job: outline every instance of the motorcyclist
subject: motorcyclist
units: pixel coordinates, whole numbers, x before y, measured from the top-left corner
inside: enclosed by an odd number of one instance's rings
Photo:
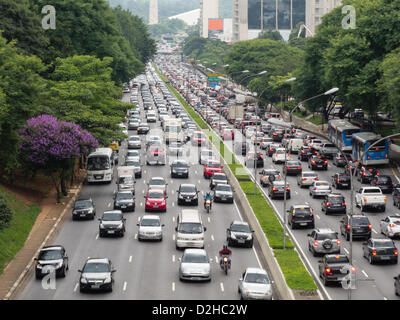
[[[224,256],[228,256],[229,257],[229,261],[228,262],[230,268],[231,264],[231,259],[232,251],[226,246],[228,245],[223,245],[223,249],[219,251],[220,261],[220,265],[222,268],[223,264],[223,258]]]
[[[205,199],[204,204],[204,208],[206,208],[206,201],[209,200],[210,200],[210,210],[212,207],[212,196],[210,192],[207,192],[204,198]]]

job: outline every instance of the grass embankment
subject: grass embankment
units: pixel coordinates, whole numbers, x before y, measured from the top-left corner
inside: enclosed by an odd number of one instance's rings
[[[314,116],[310,118],[306,121],[308,121],[316,125],[322,125],[324,123],[324,119],[322,115],[312,115]]]
[[[41,210],[37,205],[28,205],[8,193],[1,188],[0,189],[0,194],[2,195],[13,212],[13,217],[8,227],[0,231],[0,273],[1,275],[6,264],[13,259],[16,254],[23,246],[34,224],[37,217]]]
[[[286,250],[283,250],[283,228],[278,219],[274,211],[262,194],[258,186],[256,186],[256,195],[254,195],[254,184],[243,165],[238,162],[236,158],[214,131],[210,130],[206,123],[169,83],[168,79],[159,72],[154,64],[155,70],[181,103],[192,118],[203,130],[209,139],[215,146],[229,166],[232,172],[238,180],[240,185],[248,200],[251,207],[259,222],[262,229],[265,234],[285,277],[287,283],[290,288],[294,290],[316,290],[317,288],[312,278],[305,268],[297,253],[294,249],[294,246],[289,237],[286,236]]]

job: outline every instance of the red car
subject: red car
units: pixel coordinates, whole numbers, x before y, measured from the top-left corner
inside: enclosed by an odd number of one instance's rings
[[[204,164],[204,176],[206,179],[210,179],[213,174],[216,173],[222,173],[222,169],[223,167],[218,160],[214,160],[210,159],[211,160],[207,160],[206,164]]]
[[[146,199],[145,204],[145,211],[159,211],[166,212],[167,207],[166,202],[167,197],[163,189],[149,189],[147,194],[148,195],[143,197]]]
[[[234,140],[234,130],[230,129],[224,129],[222,133],[222,139],[225,140]]]
[[[192,145],[198,145],[196,146],[205,145],[206,143],[206,135],[201,131],[194,131],[191,138]]]

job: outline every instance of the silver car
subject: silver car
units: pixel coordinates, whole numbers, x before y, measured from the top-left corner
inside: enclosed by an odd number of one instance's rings
[[[210,260],[205,250],[203,249],[185,249],[185,250],[181,258],[179,258],[180,263],[179,272],[179,277],[181,281],[187,280],[200,281],[211,281],[211,269]]]
[[[338,237],[338,233],[328,228],[322,228],[318,229],[314,229],[308,236],[308,247],[309,251],[313,253],[313,256],[316,256],[318,254],[340,254],[340,241]]]
[[[131,157],[141,158],[140,157],[140,151],[138,150],[128,150],[126,154],[126,158]]]
[[[128,140],[128,149],[141,149],[141,140],[139,136],[130,136]]]
[[[252,299],[265,300],[272,300],[273,293],[272,286],[273,282],[269,280],[267,273],[264,269],[256,268],[247,268],[240,279],[239,278],[238,292],[240,295],[242,300]]]
[[[138,233],[138,239],[139,241],[146,240],[157,240],[162,241],[163,235],[162,228],[166,225],[162,224],[161,225],[161,220],[159,216],[153,215],[146,215],[141,218],[140,223],[136,224],[139,228]]]
[[[314,198],[318,196],[324,196],[329,194],[333,192],[332,191],[331,186],[330,186],[328,181],[314,181],[314,183],[309,187],[310,195]]]
[[[166,157],[165,150],[163,146],[155,145],[151,145],[147,151],[146,160],[147,165],[153,165],[151,164],[158,165],[165,165],[166,163]]]
[[[163,177],[152,177],[148,183],[148,189],[162,189],[166,194],[167,192],[167,186],[168,184]]]
[[[319,180],[318,175],[316,172],[310,171],[303,171],[302,173],[297,176],[297,183],[301,188],[305,186],[311,186],[314,182]]]
[[[400,217],[396,216],[389,216],[380,221],[380,226],[381,232],[385,235],[390,238],[400,237]]]
[[[179,156],[182,156],[183,154],[183,146],[181,142],[170,142],[169,147],[168,145],[169,155]]]

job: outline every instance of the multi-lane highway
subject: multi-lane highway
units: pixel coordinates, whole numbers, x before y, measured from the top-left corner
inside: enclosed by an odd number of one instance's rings
[[[353,240],[353,263],[356,268],[356,289],[351,292],[351,299],[376,300],[397,299],[395,294],[393,277],[398,275],[400,270],[398,264],[376,264],[372,265],[363,257],[362,250],[363,240]],[[309,194],[308,188],[301,188],[297,185],[296,176],[288,176],[287,181],[291,188],[291,198],[287,200],[287,208],[296,204],[308,204],[314,209],[316,228],[329,228],[338,232],[341,243],[341,254],[350,255],[350,244],[340,233],[340,221],[343,215],[326,215],[321,210],[322,199],[313,199]],[[198,98],[204,92],[200,89],[205,81],[205,77],[201,73],[184,63],[179,62],[179,57],[171,58],[159,57],[158,63],[160,70],[169,75],[175,85],[187,85]],[[302,252],[307,266],[312,274],[318,279],[318,261],[322,258],[313,256],[308,249],[307,235],[311,230],[305,229],[290,230],[289,226],[288,231],[296,245],[297,249]],[[372,226],[372,238],[386,238],[380,231],[380,220],[388,216],[400,216],[399,209],[393,206],[392,195],[387,195],[386,212],[365,212]],[[348,298],[348,291],[343,289],[340,285],[324,287],[319,278],[318,283],[327,298],[336,300]],[[330,160],[327,171],[317,171],[319,179],[330,182],[333,174],[337,172],[342,172],[344,168],[336,168]],[[254,151],[254,146],[250,143],[250,139],[244,137],[240,131],[235,129],[235,141],[226,141],[225,145],[233,152],[234,143],[247,140],[251,146],[250,151]],[[273,200],[269,199],[265,189],[259,185],[260,189],[264,189],[264,195],[272,204],[279,217],[283,222],[283,200]],[[400,182],[394,171],[388,167],[379,167],[380,175],[390,175],[395,183]],[[282,165],[273,164],[269,156],[264,156],[264,168],[275,168],[282,172]],[[332,190],[344,194],[347,204],[347,210],[349,213],[350,195],[350,190]],[[254,178],[254,168],[247,168],[250,175]],[[245,157],[236,155],[236,156],[243,165]],[[361,213],[359,208],[353,207],[355,215]],[[303,169],[309,171],[307,162],[303,162]],[[355,180],[355,191],[362,185]],[[396,248],[400,247],[400,240],[395,240]],[[214,111],[208,103],[205,107],[210,111]],[[197,86],[192,85],[197,82]],[[225,118],[220,118],[225,122]]]
[[[125,213],[126,223],[126,232],[123,238],[99,238],[99,223],[97,219],[85,221],[72,221],[72,216],[64,224],[53,244],[59,244],[65,246],[69,259],[69,270],[65,278],[57,278],[56,289],[44,289],[40,280],[35,280],[34,274],[16,299],[58,299],[134,299],[155,300],[160,299],[183,300],[238,299],[238,280],[247,267],[263,267],[255,248],[233,248],[232,269],[226,276],[219,267],[217,253],[226,242],[226,230],[233,220],[243,220],[236,204],[223,204],[215,203],[210,214],[205,213],[202,197],[209,189],[209,181],[203,178],[203,166],[198,164],[198,150],[189,144],[185,144],[185,153],[190,154],[190,172],[189,179],[171,179],[169,165],[161,166],[147,166],[145,159],[145,143],[146,135],[142,135],[141,163],[143,164],[143,175],[136,183],[136,211]],[[178,273],[179,260],[183,252],[175,248],[175,231],[177,214],[185,207],[177,205],[176,191],[181,183],[194,183],[201,192],[198,208],[207,231],[205,233],[205,249],[212,261],[212,281],[203,283],[180,282]],[[149,179],[157,176],[164,177],[168,184],[167,212],[163,213],[145,213],[159,215],[163,224],[165,224],[162,242],[141,242],[137,241],[138,221],[145,214],[144,199]],[[100,294],[80,293],[78,269],[82,268],[84,263],[88,257],[107,257],[111,260],[116,270],[113,292]],[[113,210],[113,193],[116,188],[115,180],[110,184],[84,185],[80,197],[84,198],[91,197],[96,205],[98,219],[104,211]],[[156,123],[151,123],[148,135],[162,135],[158,119]],[[125,140],[119,150],[119,165],[123,164],[127,146]],[[123,102],[129,102],[129,94],[124,94]],[[141,117],[145,123],[145,111],[141,107]],[[136,132],[129,131],[129,135],[136,135]],[[169,156],[168,161],[172,162],[174,158]]]

